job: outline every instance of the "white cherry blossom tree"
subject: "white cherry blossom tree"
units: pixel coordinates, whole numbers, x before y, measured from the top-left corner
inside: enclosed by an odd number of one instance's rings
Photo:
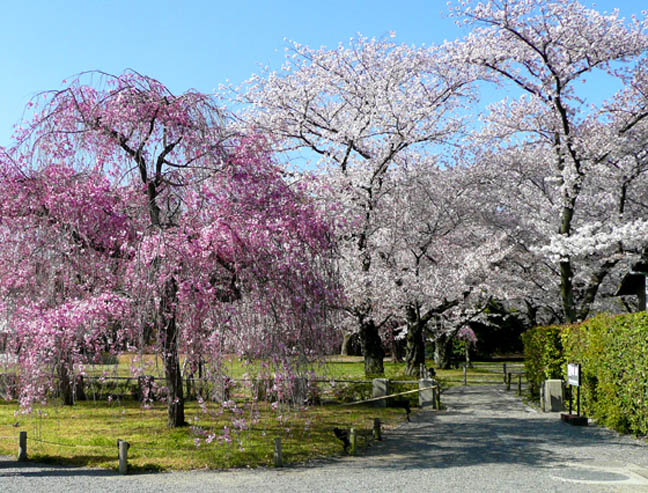
[[[409,156],[408,162],[388,175],[389,193],[384,197],[380,213],[381,225],[380,241],[374,247],[378,254],[378,263],[388,281],[386,288],[391,292],[393,311],[405,326],[406,354],[406,374],[417,375],[420,365],[425,363],[425,340],[429,338],[435,342],[441,356],[445,354],[445,348],[470,319],[480,312],[480,306],[485,298],[482,286],[492,263],[498,259],[503,251],[499,235],[493,235],[489,226],[479,220],[478,211],[474,207],[474,195],[479,192],[473,171],[457,166],[432,164],[428,159],[415,155]]]
[[[312,49],[293,42],[281,72],[252,77],[240,98],[252,108],[244,118],[262,131],[276,136],[278,150],[305,150],[319,157],[320,172],[327,176],[329,204],[337,204],[334,213],[340,219],[340,273],[346,295],[345,311],[354,330],[359,332],[367,374],[382,374],[384,350],[378,332],[402,302],[394,297],[393,277],[381,266],[379,245],[383,245],[382,204],[389,191],[386,181],[387,174],[403,165],[405,152],[432,152],[436,146],[454,141],[463,124],[464,109],[474,98],[472,83],[475,78],[472,67],[464,63],[452,66],[443,48],[415,48],[386,41],[361,37],[334,49]]]
[[[640,237],[645,235],[644,211],[640,194],[645,182],[646,106],[645,60],[648,42],[646,17],[626,21],[615,12],[605,15],[573,1],[504,0],[485,2],[461,1],[452,12],[474,28],[467,38],[455,44],[455,56],[488,71],[487,79],[503,83],[521,96],[494,105],[486,117],[484,129],[477,138],[483,147],[477,160],[491,165],[492,181],[500,185],[499,199],[494,202],[499,222],[508,221],[510,236],[523,254],[514,265],[518,272],[530,269],[532,282],[544,284],[543,275],[552,278],[554,269],[558,278],[562,318],[572,322],[587,316],[604,282],[627,254],[640,247]],[[594,75],[614,81],[623,88],[599,105],[586,99],[581,88],[583,83],[590,84]]]

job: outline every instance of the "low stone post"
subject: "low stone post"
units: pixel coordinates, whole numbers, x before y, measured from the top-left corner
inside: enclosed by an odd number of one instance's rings
[[[436,408],[435,401],[436,403],[436,396],[437,388],[428,388],[435,386],[436,381],[429,379],[420,379],[418,385],[419,389],[427,389],[421,391],[418,393],[419,399],[419,407],[423,408],[431,406],[432,408]]]
[[[117,443],[118,447],[118,453],[119,465],[118,469],[120,474],[126,474],[128,467],[128,450],[130,446],[128,442],[124,441],[125,440],[118,439]]]
[[[27,461],[27,432],[22,430],[19,434],[19,449],[17,459],[20,463],[21,462]]]
[[[542,408],[544,412],[557,412],[563,410],[564,400],[564,392],[563,381],[559,379],[544,380],[542,396],[543,396]]]
[[[389,395],[389,379],[377,378],[373,379],[372,386],[372,398],[383,397]],[[374,406],[382,408],[387,407],[387,399],[381,399],[373,403]]]
[[[273,458],[274,466],[277,467],[282,467],[283,463],[282,452],[282,447],[281,438],[275,438],[274,441],[274,451]]]
[[[373,435],[376,440],[381,441],[382,439],[381,422],[379,418],[374,418],[373,429]]]

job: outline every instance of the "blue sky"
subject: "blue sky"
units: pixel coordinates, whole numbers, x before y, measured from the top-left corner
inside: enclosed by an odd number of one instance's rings
[[[9,145],[12,125],[21,119],[24,106],[31,96],[42,90],[61,88],[62,81],[79,72],[96,69],[111,73],[121,73],[126,67],[156,78],[178,93],[190,88],[209,92],[228,80],[237,85],[265,65],[278,69],[282,62],[286,38],[312,46],[334,46],[359,33],[372,37],[382,37],[395,30],[397,41],[411,44],[436,43],[455,38],[461,33],[445,15],[447,9],[445,0],[358,1],[320,0],[316,2],[277,0],[182,1],[154,0],[27,0],[2,2],[3,27],[0,31],[0,64],[3,73],[0,79],[0,145]],[[595,3],[598,10],[611,10],[617,6],[626,18],[645,7],[645,0],[604,0]]]

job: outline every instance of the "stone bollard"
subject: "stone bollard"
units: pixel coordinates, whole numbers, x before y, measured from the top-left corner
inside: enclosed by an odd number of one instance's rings
[[[274,451],[273,458],[274,466],[277,467],[283,467],[282,448],[281,438],[275,438],[274,441]]]
[[[20,463],[21,462],[27,461],[27,432],[22,430],[19,434],[19,449],[17,459]]]
[[[436,409],[436,388],[421,391],[418,393],[419,399],[419,407],[423,408],[431,406]],[[418,385],[419,389],[423,389],[434,386],[437,383],[433,380],[429,379],[420,379]]]
[[[118,449],[118,453],[119,465],[118,469],[120,474],[126,474],[128,467],[128,450],[130,446],[128,442],[123,440],[119,439],[117,441]]]
[[[389,379],[377,378],[373,379],[372,386],[372,398],[383,397],[389,395]],[[382,408],[387,407],[387,399],[381,399],[373,403],[375,407],[380,407]]]
[[[558,412],[563,410],[564,398],[564,392],[563,381],[559,379],[544,380],[543,391],[541,394],[541,406],[544,412]]]

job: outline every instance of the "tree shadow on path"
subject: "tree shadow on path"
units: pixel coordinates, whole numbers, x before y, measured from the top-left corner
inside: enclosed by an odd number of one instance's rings
[[[606,429],[595,427],[573,427],[561,421],[558,413],[542,414],[533,412],[518,399],[500,391],[495,386],[482,387],[467,387],[452,389],[444,394],[444,403],[448,408],[442,411],[424,411],[415,416],[413,422],[402,426],[387,435],[386,441],[372,447],[364,454],[363,467],[374,467],[382,469],[420,469],[451,468],[493,464],[516,464],[540,467],[551,467],[574,459],[575,449],[579,450],[577,458],[585,460],[598,458],[596,448],[603,444],[618,447],[645,447],[640,442],[634,444]]]

